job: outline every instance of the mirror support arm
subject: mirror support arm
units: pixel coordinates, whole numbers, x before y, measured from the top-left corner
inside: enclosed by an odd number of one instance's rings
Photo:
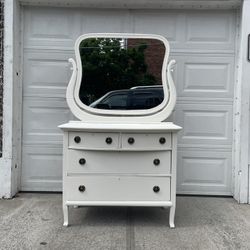
[[[169,111],[169,115],[171,114],[175,106],[176,102],[176,90],[172,75],[173,70],[176,63],[176,61],[175,60],[171,60],[168,64],[167,69],[167,80],[169,88],[170,96],[169,94],[170,98],[169,101],[167,105]]]
[[[68,62],[72,64],[72,68],[71,68],[73,71],[68,85],[66,93],[66,97],[67,103],[72,112],[75,114],[78,112],[82,112],[82,111],[76,104],[74,98],[74,90],[76,82],[77,76],[77,67],[76,62],[73,58],[69,58]]]

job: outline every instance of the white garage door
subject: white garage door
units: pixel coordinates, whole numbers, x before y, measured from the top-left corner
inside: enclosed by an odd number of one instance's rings
[[[177,188],[179,193],[212,194],[231,194],[232,160],[232,121],[234,78],[235,38],[235,13],[231,11],[178,11],[136,10],[132,11],[122,10],[87,10],[55,8],[42,8],[26,7],[24,11],[24,33],[23,92],[23,155],[21,189],[26,190],[44,190],[48,191],[61,190],[62,166],[62,134],[56,126],[73,118],[68,110],[65,99],[65,91],[71,73],[67,59],[73,55],[73,47],[75,39],[81,34],[89,32],[121,32],[154,33],[164,35],[170,41],[171,49],[171,57],[177,59],[177,66],[175,74],[178,96],[177,104],[173,118],[177,124],[183,126],[183,130],[179,133],[178,148],[178,178]]]

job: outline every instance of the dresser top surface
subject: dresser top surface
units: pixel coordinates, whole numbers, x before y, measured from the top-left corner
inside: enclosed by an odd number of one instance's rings
[[[144,131],[153,132],[166,132],[177,131],[181,130],[181,127],[174,124],[174,123],[170,122],[148,123],[135,124],[131,123],[87,123],[80,121],[70,121],[69,123],[63,124],[58,127],[62,129],[62,130],[69,131],[67,130],[74,131],[110,131],[114,132],[116,131],[139,132],[141,131],[146,132]]]

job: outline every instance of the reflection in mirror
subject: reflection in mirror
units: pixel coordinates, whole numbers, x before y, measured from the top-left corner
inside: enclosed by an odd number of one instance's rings
[[[162,68],[165,52],[165,47],[162,41],[155,39],[129,38],[125,39],[121,38],[88,38],[81,41],[79,48],[82,66],[82,77],[79,95],[81,102],[93,108],[103,109],[130,110],[150,109],[159,105],[164,100],[164,94],[162,86]]]

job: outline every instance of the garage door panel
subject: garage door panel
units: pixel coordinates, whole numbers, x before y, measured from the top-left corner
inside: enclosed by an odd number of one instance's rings
[[[232,145],[232,105],[218,105],[196,104],[177,104],[175,110],[175,122],[180,125],[183,129],[178,133],[178,143],[181,145],[197,145],[197,144],[206,146],[207,145]]]
[[[29,100],[24,100],[23,105],[23,111],[24,109],[23,118],[24,122],[23,133],[23,145],[32,144],[36,145],[45,144],[62,145],[62,132],[57,126],[63,123],[68,122],[72,117],[70,110],[69,110],[65,100],[44,99],[32,98],[27,99]]]
[[[178,12],[174,13],[176,12],[167,13],[167,15],[165,11],[145,11],[145,9],[142,13],[142,11],[133,11],[133,20],[134,32],[137,33],[147,33],[151,34],[152,33],[162,35],[166,37],[171,44],[171,46],[175,47],[178,42],[179,44],[181,35],[180,32],[180,25],[181,17]]]
[[[57,8],[35,7],[25,7],[24,24],[25,22],[24,31],[24,47],[36,47],[38,46],[43,47],[50,46],[54,48],[63,47],[68,47],[72,48],[74,46],[75,40],[78,36],[80,28],[80,16],[75,15],[74,9]]]
[[[31,167],[22,169],[22,183],[21,189],[24,191],[30,191],[30,187],[32,186],[32,190],[37,191],[62,191],[62,148],[54,148],[50,145],[42,146],[37,147],[33,145],[34,146],[23,146],[23,154],[24,156],[23,160],[23,164],[29,165]]]
[[[23,80],[24,82],[24,97],[58,97],[65,98],[66,89],[71,75],[70,65],[67,60],[71,57],[74,57],[73,52],[65,53],[57,52],[53,52],[45,50],[41,52],[29,52],[24,54],[24,71],[29,73],[25,74]]]
[[[213,55],[201,54],[196,55],[172,55],[171,58],[174,58],[177,62],[177,74],[175,75],[177,92],[180,101],[182,97],[216,98],[233,98],[233,86],[231,83],[234,78],[234,56]]]
[[[232,15],[232,13],[217,11],[212,12],[214,13],[209,12],[189,13],[186,15],[186,19],[185,23],[186,23],[185,41],[186,45],[190,48],[201,49],[215,49],[230,50],[234,50],[235,28],[235,15]]]
[[[208,194],[208,189],[210,194],[223,194],[227,195],[231,193],[229,188],[231,185],[231,152],[222,152],[195,150],[197,151],[183,151],[180,149],[178,153],[177,181],[178,193]]]
[[[128,11],[122,10],[118,10],[114,11],[110,10],[82,10],[76,9],[54,8],[48,8],[26,8],[25,13],[25,18],[24,22],[27,24],[24,31],[25,35],[24,43],[26,48],[31,48],[35,47],[55,49],[61,48],[68,49],[73,49],[75,41],[81,34],[95,32],[99,33],[112,32],[132,32],[131,25],[128,25]]]
[[[105,33],[105,32],[109,33],[115,32],[119,33],[124,32],[133,32],[130,28],[128,16],[128,11],[122,10],[118,10],[114,11],[110,10],[87,10],[89,11],[84,11],[81,13],[82,33],[82,34],[94,32],[99,33]]]
[[[48,47],[56,49],[57,47],[72,48],[77,37],[81,34],[91,32],[122,32],[151,33],[163,35],[170,41],[172,50],[187,50],[185,51],[196,50],[210,51],[217,50],[228,50],[234,53],[235,25],[235,13],[227,11],[212,12],[210,11],[204,11],[200,14],[192,11],[188,12],[173,11],[169,12],[156,10],[131,11],[119,10],[114,11],[110,10],[84,10],[57,8],[41,8],[25,8],[25,17],[24,42],[25,47]]]
[[[153,10],[142,11],[131,11],[134,19],[134,32],[139,33],[153,33],[165,36],[170,41],[172,53],[179,50],[188,52],[195,51],[203,52],[204,51],[214,51],[218,50],[234,52],[235,34],[235,16],[233,12],[227,11],[202,11],[202,13],[198,13],[194,11],[183,12],[179,11],[172,11],[170,12]]]

